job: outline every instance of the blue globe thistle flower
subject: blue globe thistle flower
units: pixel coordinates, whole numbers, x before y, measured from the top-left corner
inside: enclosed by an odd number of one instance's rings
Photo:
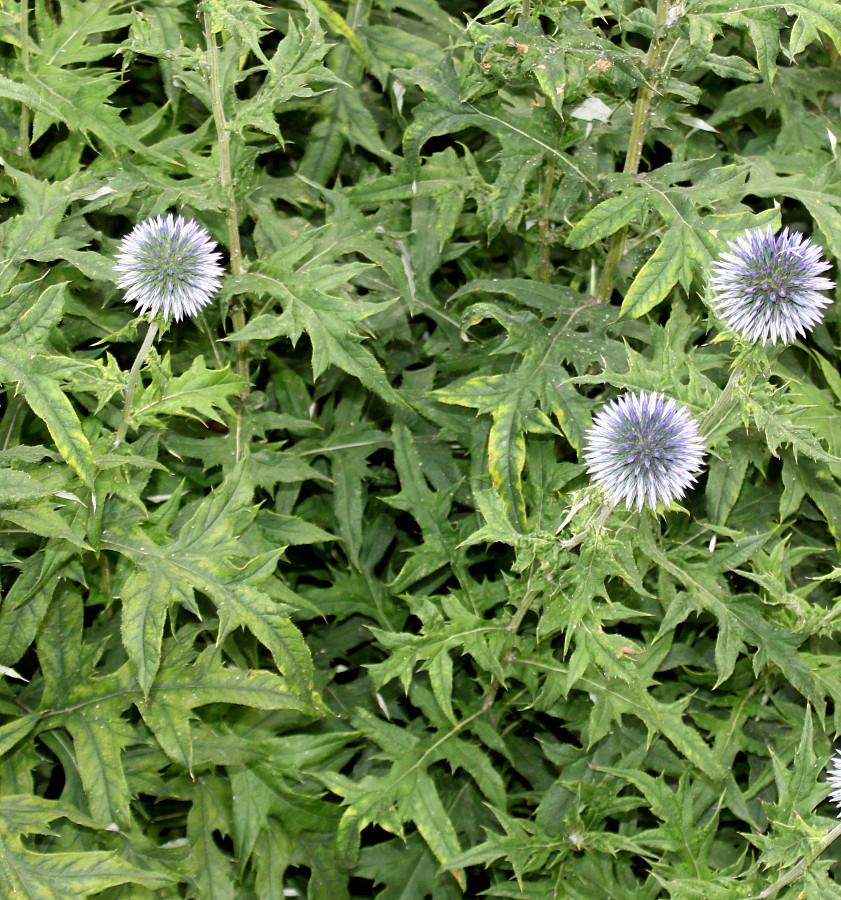
[[[831,266],[821,258],[821,249],[801,234],[784,228],[776,238],[769,226],[751,230],[728,245],[731,252],[724,252],[715,264],[709,282],[711,306],[723,321],[744,340],[787,344],[810,331],[823,317],[823,309],[833,301],[819,292],[833,288],[836,283],[819,275]]]
[[[832,765],[828,772],[827,779],[828,783],[833,789],[829,795],[829,799],[836,804],[836,806],[841,807],[841,750],[838,755],[832,761]]]
[[[640,510],[647,504],[653,511],[659,503],[666,505],[683,496],[687,488],[695,482],[695,475],[702,467],[704,449],[696,422],[688,412],[673,399],[658,393],[641,392],[636,394],[626,394],[609,403],[597,414],[591,427],[584,436],[586,443],[583,455],[594,482],[614,504],[624,501],[627,509],[634,505]]]
[[[219,288],[224,270],[218,263],[221,256],[209,233],[194,221],[169,215],[148,220],[138,225],[122,240],[117,249],[115,271],[119,273],[117,285],[126,290],[126,302],[133,302],[138,313],[149,312],[152,318],[161,313],[164,319],[179,321],[186,316],[196,315],[204,306],[208,305]]]

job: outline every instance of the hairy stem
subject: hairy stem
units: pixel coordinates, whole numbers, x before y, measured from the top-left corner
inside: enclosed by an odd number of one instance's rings
[[[712,406],[703,417],[699,425],[699,433],[704,439],[709,439],[724,422],[737,403],[736,393],[746,373],[742,364],[738,363],[732,369],[727,383]],[[748,381],[754,380],[748,376]]]
[[[26,72],[29,68],[29,0],[21,0],[20,7],[20,25],[21,63]],[[22,107],[19,124],[19,149],[22,160],[28,165],[31,159],[29,147],[30,137],[30,110],[24,103]]]
[[[211,350],[214,356],[216,367],[220,369],[223,368],[222,358],[216,345],[216,339],[213,334],[207,321],[207,319],[203,312],[199,314],[199,321],[201,326],[208,338]]]
[[[136,390],[140,370],[157,335],[158,327],[157,321],[152,321],[150,325],[145,338],[131,368],[125,390],[123,412],[112,448],[117,448],[124,439],[127,432],[133,398]]]
[[[238,210],[233,183],[231,157],[230,137],[225,116],[220,74],[219,51],[215,35],[212,30],[209,15],[204,12],[204,25],[211,104],[218,142],[220,181],[226,201],[226,218],[231,271],[236,277],[244,272],[238,222]],[[240,394],[241,402],[247,398],[250,386],[247,342],[236,342],[237,372],[246,382]],[[244,311],[238,301],[231,311],[231,317],[235,332],[241,330],[246,324]]]
[[[808,868],[841,834],[841,823],[839,823],[825,837],[816,851],[810,856],[802,858],[799,863],[791,868],[768,888],[759,894],[752,897],[747,900],[769,900],[777,895],[781,889],[793,881],[803,876]]]
[[[623,173],[634,175],[638,173],[646,131],[652,96],[659,74],[657,70],[662,56],[664,40],[664,30],[669,8],[669,0],[657,0],[657,5],[654,35],[644,60],[645,70],[651,73],[651,83],[640,88],[635,103],[630,136],[623,169]],[[598,299],[604,303],[609,302],[613,289],[617,269],[624,253],[627,228],[623,228],[613,235],[598,289]]]
[[[534,562],[530,567],[526,590],[522,599],[512,616],[505,630],[508,635],[515,635],[518,631],[520,626],[531,605],[540,592],[538,589],[532,587],[532,582],[534,574]]]
[[[550,255],[552,243],[550,229],[550,206],[555,177],[555,158],[547,160],[544,177],[544,181],[541,199],[541,218],[539,224],[539,275],[541,283],[547,284],[551,282],[552,270]]]
[[[7,450],[12,441],[12,437],[18,424],[18,418],[24,403],[23,396],[15,394],[15,385],[9,385],[6,390],[7,406],[0,427],[0,450]]]

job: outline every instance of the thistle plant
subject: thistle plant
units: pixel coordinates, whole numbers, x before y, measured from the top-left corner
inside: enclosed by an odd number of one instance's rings
[[[0,897],[500,897],[839,898],[841,756],[827,764],[841,688],[839,629],[841,353],[836,298],[839,130],[831,96],[841,36],[836,4],[732,2],[550,3],[502,0],[463,18],[461,5],[424,0],[422,29],[401,3],[266,3],[262,0],[8,0],[2,3],[0,290],[0,551]],[[97,337],[113,332],[115,315],[132,321],[131,356],[117,376]],[[772,226],[773,207],[798,211],[811,242]],[[107,265],[85,247],[98,234],[109,235]],[[704,341],[714,298],[723,342]]]
[[[151,321],[149,329],[132,367],[126,386],[123,413],[114,443],[114,448],[121,443],[126,434],[133,396],[136,389],[139,371],[157,334],[160,322],[179,321],[183,318],[196,315],[211,302],[219,288],[224,270],[218,263],[221,256],[209,233],[194,221],[170,215],[147,220],[135,227],[118,245],[114,269],[119,275],[116,285],[126,290],[125,302],[132,302],[139,314],[149,314]]]
[[[126,290],[125,302],[133,302],[139,315],[148,312],[152,318],[161,315],[164,320],[173,319],[177,322],[187,316],[194,316],[210,303],[221,284],[220,278],[224,271],[218,264],[221,256],[208,232],[194,221],[170,215],[145,221],[137,226],[118,245],[114,270],[120,274],[116,285]]]
[[[627,394],[609,403],[595,418],[593,424],[585,435],[586,446],[584,454],[588,471],[596,484],[614,505],[623,502],[628,510],[634,504],[640,511],[645,504],[654,511],[659,504],[669,505],[673,500],[682,498],[687,488],[693,484],[702,466],[704,451],[697,424],[691,415],[673,399],[659,393],[641,392],[637,394]]]
[[[709,281],[710,304],[718,316],[744,341],[777,344],[788,344],[812,330],[823,319],[824,309],[833,301],[819,292],[834,288],[834,281],[820,275],[831,266],[821,258],[821,249],[802,235],[785,228],[775,237],[770,227],[750,230],[734,241],[728,242],[729,252],[724,252],[713,266],[713,273]]]
[[[827,776],[827,781],[832,789],[827,798],[841,809],[841,752],[833,758]]]
[[[802,857],[796,865],[791,866],[767,888],[759,893],[747,898],[747,900],[773,900],[784,887],[803,877],[809,868],[834,841],[841,837],[841,823],[827,833],[818,845],[807,855]],[[827,777],[827,781],[833,789],[828,796],[830,800],[841,807],[841,753],[833,759]]]

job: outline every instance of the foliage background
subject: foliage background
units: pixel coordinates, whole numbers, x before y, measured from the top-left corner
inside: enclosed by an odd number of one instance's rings
[[[756,377],[723,394],[736,352],[703,305],[705,272],[726,241],[757,225],[792,225],[841,257],[840,7],[828,0],[633,3],[394,0],[267,2],[244,0],[4,0],[0,5],[0,307],[2,586],[0,613],[0,881],[3,898],[377,898],[381,900],[662,898],[841,897],[832,875],[840,853],[832,846],[788,886],[772,884],[819,848],[833,821],[822,773],[841,723],[838,655],[841,419],[837,304],[807,341],[749,359]],[[580,437],[604,399],[628,388],[667,391],[708,425],[709,468],[680,511],[604,514],[579,461]],[[217,303],[199,320],[175,325],[156,343],[134,401],[128,443],[112,447],[128,370],[144,333],[114,286],[113,249],[135,223],[170,210],[198,219],[224,247],[230,273]]]

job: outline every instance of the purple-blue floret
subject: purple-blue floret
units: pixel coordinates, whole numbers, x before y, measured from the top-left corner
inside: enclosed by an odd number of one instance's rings
[[[776,238],[769,226],[751,230],[728,244],[729,252],[724,252],[715,263],[709,282],[710,303],[714,311],[733,332],[746,341],[776,344],[788,344],[812,330],[823,318],[825,309],[833,300],[818,292],[831,289],[836,285],[833,281],[820,275],[831,266],[821,258],[821,249],[801,234],[784,228]]]
[[[624,502],[626,509],[636,506],[639,511],[645,505],[654,510],[660,505],[669,506],[674,500],[682,498],[702,467],[704,448],[695,419],[673,399],[659,393],[640,392],[635,394],[626,394],[608,403],[596,416],[591,427],[585,434],[584,458],[593,481],[614,505]]]
[[[224,270],[218,263],[221,256],[209,233],[194,221],[170,215],[150,219],[136,226],[118,245],[114,269],[118,274],[117,285],[126,290],[125,302],[133,302],[138,313],[149,312],[152,317],[161,314],[164,319],[179,321],[184,317],[197,315],[211,301],[219,288]]]

